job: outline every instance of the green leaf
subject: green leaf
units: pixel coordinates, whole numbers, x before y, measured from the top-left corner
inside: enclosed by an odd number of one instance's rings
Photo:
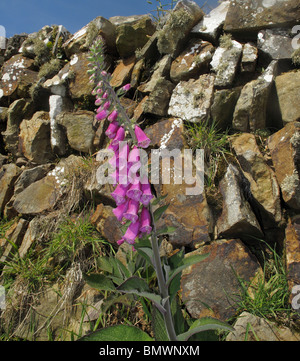
[[[157,231],[156,233],[157,237],[158,235],[162,235],[171,234],[175,232],[177,228],[175,227],[164,227],[164,228]]]
[[[154,206],[158,204],[168,196],[168,194],[167,194],[163,196],[161,196],[152,201],[152,206]]]
[[[153,301],[156,306],[158,307],[161,312],[165,312],[165,310],[161,303],[162,300],[160,295],[151,292],[151,291],[147,283],[142,279],[138,277],[134,276],[127,280],[117,288],[118,291],[126,293],[130,293],[135,294],[139,296],[147,298],[152,301]]]
[[[153,261],[152,263],[153,257],[153,252],[152,248],[144,247],[140,247],[136,248],[137,252],[153,266]]]
[[[118,287],[118,290],[125,292],[134,290],[140,292],[151,292],[151,291],[147,283],[142,279],[136,276],[134,276],[128,279]]]
[[[170,299],[171,305],[171,310],[174,322],[174,325],[176,334],[180,334],[184,332],[188,327],[187,323],[183,315],[182,309],[180,306],[178,296],[171,301]]]
[[[166,328],[164,318],[163,316],[156,307],[153,307],[152,316],[152,326],[154,334],[155,340],[156,341],[170,341],[169,338]]]
[[[117,326],[108,327],[95,332],[83,337],[78,341],[145,341],[143,342],[150,341],[154,341],[148,334],[144,332],[140,329],[136,327],[127,325],[115,325]]]
[[[100,274],[96,274],[86,275],[85,273],[84,277],[85,281],[93,288],[100,290],[112,291],[116,291],[116,288],[110,278],[104,275]]]
[[[109,273],[113,273],[113,267],[111,263],[111,257],[106,257],[102,256],[97,259],[97,264],[100,269],[105,272]]]
[[[160,207],[155,210],[153,215],[154,219],[154,220],[156,223],[167,209],[169,207],[169,203],[168,205],[165,205]]]
[[[209,255],[210,254],[206,254],[202,255],[196,255],[185,258],[182,260],[181,265],[180,265],[175,269],[170,272],[169,277],[167,283],[167,285],[170,285],[171,282],[177,274],[179,274],[184,269],[189,266],[197,263],[202,261],[208,257]]]
[[[181,281],[181,275],[179,272],[171,281],[169,287],[170,302],[172,301],[177,294],[180,289]]]
[[[168,259],[168,262],[172,270],[176,269],[182,262],[184,258],[185,252],[185,250],[183,246],[180,251],[177,252]]]
[[[208,318],[204,318],[197,320],[193,323],[188,331],[177,336],[179,342],[180,341],[186,341],[192,336],[195,334],[205,331],[212,330],[217,330],[234,331],[233,327],[226,323],[213,318],[207,317]]]

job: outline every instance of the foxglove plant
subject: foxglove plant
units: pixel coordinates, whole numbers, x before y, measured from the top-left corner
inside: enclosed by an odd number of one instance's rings
[[[110,282],[109,290],[124,293],[132,293],[150,299],[163,316],[166,339],[173,341],[188,339],[191,335],[206,329],[210,329],[206,321],[202,324],[193,325],[190,330],[177,336],[176,327],[171,310],[171,303],[178,291],[178,277],[184,268],[203,259],[204,256],[189,257],[185,260],[183,251],[172,257],[171,265],[163,264],[160,256],[158,234],[155,223],[169,206],[158,207],[153,213],[152,207],[158,204],[159,199],[155,200],[151,190],[151,186],[146,176],[138,171],[141,167],[141,151],[148,148],[151,141],[140,127],[132,124],[120,102],[119,97],[125,94],[130,88],[130,83],[124,86],[116,92],[110,84],[111,76],[104,69],[104,40],[100,38],[94,42],[90,52],[90,81],[96,85],[92,93],[96,98],[95,104],[98,108],[95,116],[97,123],[108,119],[109,125],[105,133],[110,140],[108,149],[114,152],[114,156],[108,162],[116,167],[111,175],[114,181],[115,188],[111,195],[115,201],[116,207],[113,212],[119,222],[127,225],[123,237],[117,242],[120,246],[125,242],[133,246],[136,251],[145,258],[156,271],[159,293],[153,293],[144,280],[135,276],[127,279],[121,284],[114,288]],[[97,288],[107,289],[108,282],[102,274],[98,278]],[[95,275],[91,279],[86,274],[86,280],[95,286]],[[165,234],[174,230],[166,228],[161,234]],[[214,322],[213,327],[221,326],[220,322]]]

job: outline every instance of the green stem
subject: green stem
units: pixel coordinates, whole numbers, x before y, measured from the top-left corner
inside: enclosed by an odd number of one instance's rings
[[[110,84],[108,80],[103,77],[102,76],[102,81],[104,84],[104,88],[109,91],[110,94],[109,99],[113,101],[123,120],[127,127],[131,137],[134,143],[138,142],[137,141],[133,127],[131,122],[124,108],[121,104],[118,97],[113,89]]]
[[[171,311],[171,307],[169,297],[168,288],[163,271],[161,260],[159,252],[158,240],[156,234],[156,229],[152,209],[151,204],[149,207],[149,211],[151,215],[152,219],[153,231],[151,237],[151,241],[154,257],[153,261],[155,268],[157,276],[158,284],[160,292],[162,299],[166,301],[164,305],[166,312],[163,316],[164,318],[165,324],[169,337],[170,341],[178,341],[177,338],[174,326],[174,323]]]

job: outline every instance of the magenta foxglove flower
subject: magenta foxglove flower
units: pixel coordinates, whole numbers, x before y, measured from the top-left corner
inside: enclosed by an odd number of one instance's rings
[[[118,241],[117,242],[117,243],[119,246],[123,244],[125,241],[125,240],[126,239],[122,238]]]
[[[140,152],[139,150],[135,145],[132,150],[130,152],[128,158],[128,163],[134,163],[139,161],[140,159]]]
[[[128,144],[129,143],[122,144],[121,142],[121,148],[119,148],[119,152],[117,160],[117,166],[121,169],[123,169],[125,167],[127,167],[127,160],[130,148]]]
[[[114,191],[114,192],[111,193],[111,195],[115,200],[117,206],[118,206],[126,202],[126,193],[128,189],[128,186],[126,185],[119,184]]]
[[[108,112],[106,110],[102,110],[96,115],[96,119],[99,121],[103,120],[104,119],[108,116]]]
[[[106,148],[110,150],[111,150],[116,153],[117,152],[119,148],[119,144],[112,145],[114,144],[110,143],[108,147]]]
[[[142,194],[140,198],[140,202],[145,206],[149,205],[149,204],[151,200],[155,196],[153,196],[151,191],[151,187],[148,181],[146,184],[142,184],[141,186]]]
[[[131,223],[123,237],[123,238],[127,243],[133,245],[135,242],[135,240],[138,236],[139,232],[140,222],[138,221],[134,223]]]
[[[103,100],[101,98],[97,98],[95,101],[95,105],[98,106],[102,104]]]
[[[129,220],[134,223],[138,221],[139,217],[138,215],[139,207],[139,202],[131,199],[130,201],[129,199],[129,203],[127,211],[124,214],[124,219],[125,217],[128,221]]]
[[[113,121],[116,121],[118,116],[118,112],[115,110],[114,109],[108,117],[108,119],[111,123]]]
[[[119,222],[121,222],[124,216],[124,213],[127,212],[129,203],[129,199],[126,200],[126,201],[114,209],[113,210],[114,215],[115,215]]]
[[[131,84],[127,84],[125,85],[121,88],[125,91],[129,91],[131,88]]]
[[[152,230],[151,221],[151,217],[150,213],[146,207],[143,207],[141,214],[140,221],[140,232],[143,233],[150,234]]]
[[[114,139],[115,138],[118,131],[120,127],[119,126],[118,122],[115,121],[115,122],[110,123],[110,124],[107,129],[105,133],[110,139]],[[112,146],[115,146],[116,144],[112,142]]]
[[[111,102],[110,101],[106,101],[103,106],[104,111],[105,110],[108,110],[111,105]]]
[[[120,126],[112,142],[113,145],[115,145],[115,144],[120,142],[124,140],[125,136],[125,129],[121,126]]]
[[[140,201],[140,200],[142,193],[141,186],[140,182],[136,182],[136,183],[131,184],[126,194],[128,198],[138,201]]]
[[[149,144],[150,146],[151,141],[142,130],[139,126],[135,126],[135,133],[137,140],[138,143],[138,147],[144,148],[148,148]]]
[[[128,159],[128,167],[130,171],[129,172],[130,181],[134,184],[137,180],[136,174],[139,169],[141,168],[140,155],[140,149],[138,149],[135,145],[129,154]]]

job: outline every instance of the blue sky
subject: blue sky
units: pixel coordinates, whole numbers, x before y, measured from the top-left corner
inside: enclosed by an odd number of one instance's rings
[[[28,33],[37,31],[46,25],[63,25],[72,33],[74,33],[99,15],[108,18],[118,15],[124,16],[145,14],[156,8],[157,0],[152,0],[153,5],[148,4],[146,0],[71,0],[14,0],[0,0],[0,25],[4,26],[6,30],[6,36],[9,37],[23,32]],[[209,0],[208,3],[213,7],[217,6],[218,0]],[[194,0],[201,6],[206,1],[202,0]],[[168,3],[172,0],[161,2]]]

